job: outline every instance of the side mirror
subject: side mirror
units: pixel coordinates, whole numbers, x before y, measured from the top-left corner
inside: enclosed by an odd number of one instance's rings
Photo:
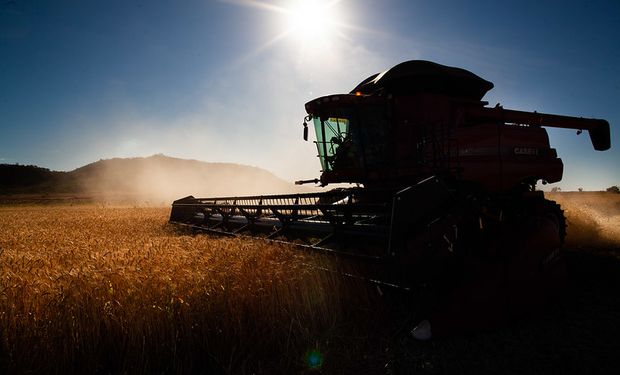
[[[304,129],[303,130],[303,137],[304,141],[307,141],[308,139],[308,128],[307,121],[309,121],[313,118],[311,117],[313,116],[309,115],[304,118],[303,125]]]

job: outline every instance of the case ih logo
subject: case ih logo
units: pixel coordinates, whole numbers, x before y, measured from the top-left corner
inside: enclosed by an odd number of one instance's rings
[[[515,155],[538,155],[538,153],[539,153],[537,148],[516,147],[515,147],[514,152]]]

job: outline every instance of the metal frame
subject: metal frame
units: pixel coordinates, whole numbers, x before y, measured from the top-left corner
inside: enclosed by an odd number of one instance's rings
[[[386,191],[370,191],[358,189],[349,189],[318,193],[232,197],[204,198],[187,197],[173,202],[170,222],[221,235],[254,237],[279,242],[291,243],[305,248],[361,258],[379,260],[390,254],[388,247],[390,230],[391,208],[391,193]]]

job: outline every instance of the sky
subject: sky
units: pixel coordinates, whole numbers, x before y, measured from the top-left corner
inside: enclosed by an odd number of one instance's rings
[[[407,60],[421,59],[464,68],[494,83],[495,87],[483,98],[493,105],[500,103],[506,108],[605,119],[611,123],[612,148],[604,152],[594,152],[586,133],[579,136],[572,130],[549,129],[551,142],[564,162],[564,180],[558,186],[565,190],[599,190],[620,183],[620,1],[521,1],[312,0],[92,1],[44,1],[0,0],[0,163],[34,164],[55,170],[70,170],[104,158],[146,156],[157,154],[215,162],[233,162],[265,168],[288,180],[318,178],[320,167],[314,144],[302,140],[303,105],[317,96],[348,92],[366,77]]]

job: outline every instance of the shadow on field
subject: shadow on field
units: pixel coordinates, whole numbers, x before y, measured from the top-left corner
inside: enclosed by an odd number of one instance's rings
[[[356,353],[335,364],[325,363],[329,373],[407,374],[458,374],[462,373],[549,374],[620,373],[620,277],[620,239],[617,227],[620,203],[620,197],[593,193],[589,194],[557,194],[551,197],[561,203],[567,217],[568,233],[566,240],[565,255],[568,271],[568,280],[564,293],[545,309],[531,317],[525,317],[506,326],[478,333],[434,340],[430,342],[417,342],[409,335],[416,306],[410,299],[387,295],[381,298],[386,314],[376,319],[385,319],[378,335],[360,343],[348,342],[353,346],[358,345]]]
[[[556,304],[536,317],[515,322],[509,326],[487,332],[438,340],[430,343],[418,343],[404,336],[397,340],[390,367],[394,373],[466,373],[549,374],[617,373],[620,363],[617,356],[620,351],[620,296],[618,292],[620,285],[620,260],[610,254],[612,249],[567,249],[569,280],[565,295],[560,297]]]
[[[612,252],[620,253],[619,249],[568,249],[567,256],[570,277],[566,292],[557,303],[534,318],[521,320],[500,328],[480,333],[422,342],[413,341],[410,331],[416,307],[409,295],[392,290],[379,291],[375,286],[353,279],[336,280],[329,277],[323,281],[331,289],[306,295],[302,299],[286,296],[292,302],[280,311],[268,312],[268,320],[260,309],[270,305],[263,302],[236,307],[234,316],[228,316],[227,305],[196,306],[189,317],[175,311],[167,325],[154,324],[153,331],[102,324],[106,321],[94,321],[98,337],[79,340],[88,347],[74,347],[70,353],[61,349],[70,332],[57,332],[51,336],[38,337],[36,332],[23,332],[22,352],[0,353],[0,373],[84,373],[162,373],[367,374],[459,374],[463,373],[550,374],[617,373],[620,348],[620,261]],[[324,298],[316,309],[296,310],[296,306],[304,305],[306,298]],[[223,336],[219,327],[230,332],[232,336]],[[126,336],[142,332],[143,338]],[[307,307],[318,302],[307,300]],[[274,293],[289,290],[279,288]]]

